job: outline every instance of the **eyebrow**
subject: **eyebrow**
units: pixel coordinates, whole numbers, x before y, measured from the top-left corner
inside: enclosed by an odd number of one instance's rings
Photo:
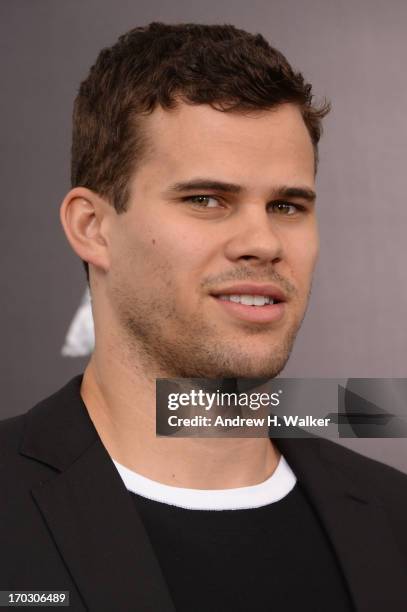
[[[197,178],[182,182],[178,182],[171,185],[164,192],[168,194],[176,194],[188,191],[211,190],[227,193],[237,194],[243,192],[244,188],[240,185],[206,178]],[[283,185],[272,188],[273,197],[286,198],[300,198],[310,202],[315,201],[316,197],[315,191],[307,187],[301,186],[292,186]]]

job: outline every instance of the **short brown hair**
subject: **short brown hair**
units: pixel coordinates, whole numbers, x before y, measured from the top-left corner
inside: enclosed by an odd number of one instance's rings
[[[243,112],[269,109],[284,103],[294,103],[299,106],[314,147],[316,166],[318,158],[317,146],[322,132],[321,120],[329,111],[330,105],[325,101],[319,106],[314,105],[311,85],[305,82],[301,73],[295,72],[281,52],[274,48],[259,34],[252,34],[230,25],[175,24],[152,23],[147,26],[135,28],[120,37],[114,45],[101,51],[87,78],[82,82],[74,106],[71,176],[72,186],[84,186],[107,198],[119,214],[127,208],[129,180],[149,142],[143,131],[140,117],[150,113],[159,105],[164,109],[174,108],[179,100],[194,104],[208,104],[217,110]]]

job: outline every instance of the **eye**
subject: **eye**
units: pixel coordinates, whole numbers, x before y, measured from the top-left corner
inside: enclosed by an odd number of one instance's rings
[[[288,202],[282,201],[274,202],[271,205],[272,210],[278,214],[287,216],[291,216],[305,209],[302,206]]]
[[[205,209],[212,208],[217,208],[219,205],[219,200],[213,196],[205,195],[194,195],[183,198],[183,201],[193,203],[196,207]]]

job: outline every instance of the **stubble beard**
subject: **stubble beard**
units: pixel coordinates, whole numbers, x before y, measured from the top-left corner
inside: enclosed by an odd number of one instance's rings
[[[261,325],[248,324],[242,327],[241,339],[225,339],[218,324],[208,324],[199,313],[183,319],[173,302],[155,301],[153,308],[151,301],[121,291],[115,294],[115,309],[129,360],[141,367],[144,374],[148,379],[163,378],[274,378],[283,370],[289,358],[295,338],[303,320],[303,316],[291,322],[286,329],[277,331],[273,341],[273,333],[267,335]],[[251,353],[247,348],[251,346],[252,340],[259,334],[263,335],[265,347],[269,344],[269,348],[260,355]]]

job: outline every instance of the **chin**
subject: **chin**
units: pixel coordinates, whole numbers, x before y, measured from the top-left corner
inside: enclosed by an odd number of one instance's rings
[[[240,355],[235,359],[229,359],[225,362],[218,361],[216,365],[212,366],[212,374],[205,377],[212,378],[273,378],[279,375],[284,368],[289,358],[289,353],[277,355],[274,353],[272,357],[268,354],[262,358],[257,355],[254,358],[249,355]]]
[[[279,375],[286,365],[286,360],[281,364],[277,364],[247,367],[243,368],[238,367],[231,372],[228,376],[236,378],[273,378]],[[226,378],[226,375],[222,376]]]

